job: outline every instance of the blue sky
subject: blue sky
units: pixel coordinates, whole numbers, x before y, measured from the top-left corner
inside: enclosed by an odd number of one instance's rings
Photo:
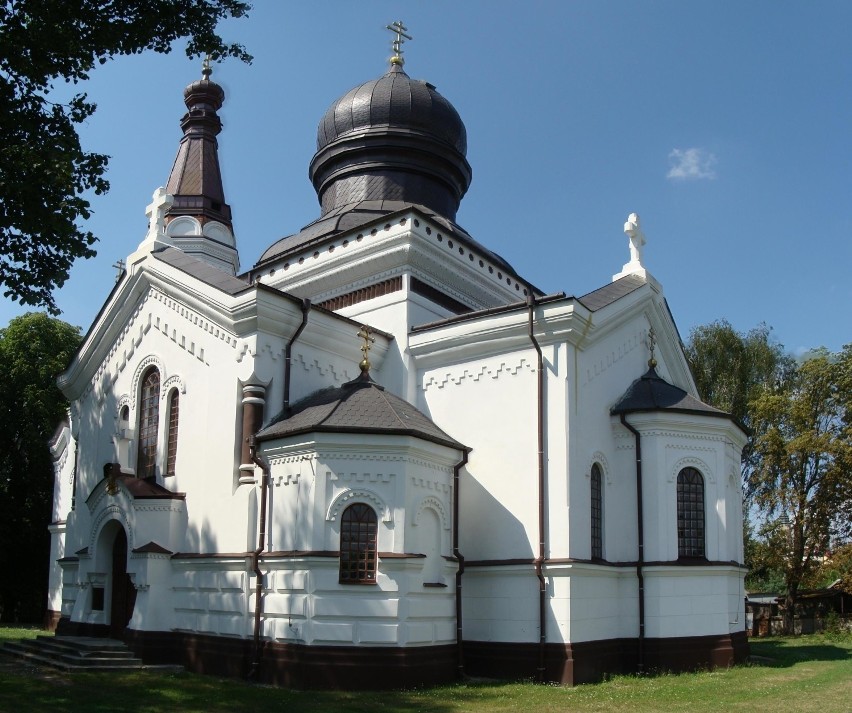
[[[226,89],[220,155],[227,199],[232,208],[243,269],[248,269],[268,245],[316,218],[320,211],[306,172],[315,147],[316,125],[327,107],[347,89],[384,73],[392,36],[383,26],[401,18],[415,39],[405,45],[406,72],[431,82],[455,105],[466,125],[474,180],[458,214],[458,223],[544,291],[581,295],[607,283],[629,258],[623,226],[629,212],[639,212],[647,241],[644,257],[647,269],[661,282],[684,340],[693,327],[723,317],[743,331],[765,321],[788,350],[798,353],[821,344],[835,351],[852,340],[852,213],[848,199],[852,166],[852,3],[769,0],[528,1],[482,0],[276,2],[257,0],[250,17],[221,26],[226,39],[242,42],[256,58],[249,67],[231,59],[215,66],[213,78]],[[114,282],[112,263],[132,252],[145,235],[145,209],[155,189],[166,182],[179,142],[183,86],[200,77],[200,65],[179,52],[123,57],[97,69],[84,88],[99,109],[81,130],[85,149],[110,154],[110,194],[93,198],[92,230],[100,237],[97,258],[78,263],[56,298],[66,320],[87,329]],[[0,325],[28,309],[2,299]]]

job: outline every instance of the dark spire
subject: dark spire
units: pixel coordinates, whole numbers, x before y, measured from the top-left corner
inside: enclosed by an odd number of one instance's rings
[[[184,100],[188,110],[181,120],[181,127],[184,133],[166,188],[167,192],[175,197],[174,203],[166,215],[167,222],[179,216],[193,216],[203,225],[210,221],[217,221],[224,224],[232,231],[231,210],[225,201],[218,156],[218,145],[216,137],[223,128],[217,110],[221,108],[226,94],[221,86],[210,80],[211,69],[208,57],[204,62],[201,79],[188,85],[184,91]]]

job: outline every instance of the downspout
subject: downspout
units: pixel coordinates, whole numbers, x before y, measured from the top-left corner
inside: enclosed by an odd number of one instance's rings
[[[308,316],[311,306],[311,301],[307,298],[303,298],[301,306],[302,318],[300,325],[289,340],[285,347],[284,372],[284,378],[283,409],[286,414],[289,410],[290,406],[291,362],[292,364],[292,346],[301,334],[307,324]]]
[[[642,478],[641,437],[639,431],[626,421],[625,414],[621,413],[620,418],[621,423],[635,436],[636,468],[637,512],[638,557],[637,562],[639,625],[639,633],[637,671],[640,675],[644,673],[645,616],[645,597],[643,567],[644,561],[644,536],[643,513]]]
[[[252,665],[248,677],[253,680],[258,675],[261,661],[260,628],[263,601],[262,597],[263,583],[263,577],[260,567],[260,558],[265,546],[267,494],[269,479],[269,466],[258,457],[256,437],[253,433],[248,437],[251,461],[261,469],[263,474],[261,484],[261,499],[259,513],[259,534],[258,545],[252,554],[252,567],[256,577],[254,626],[253,639],[253,656]]]
[[[546,616],[546,583],[543,573],[543,564],[546,552],[545,525],[545,507],[544,503],[545,491],[544,421],[544,367],[542,350],[534,334],[534,316],[535,300],[531,292],[527,297],[528,313],[528,335],[537,353],[537,436],[538,458],[538,527],[539,545],[538,556],[534,559],[535,573],[539,583],[539,658],[537,670],[538,681],[543,682],[545,678]]]
[[[453,529],[452,533],[453,547],[453,556],[459,561],[455,579],[456,638],[457,644],[457,674],[459,679],[464,677],[463,635],[462,616],[462,578],[465,560],[459,549],[459,498],[460,470],[467,464],[469,451],[464,449],[462,459],[454,466],[453,485]]]

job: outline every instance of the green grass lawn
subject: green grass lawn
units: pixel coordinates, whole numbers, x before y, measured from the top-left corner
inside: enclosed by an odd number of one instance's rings
[[[852,635],[829,637],[816,635],[796,638],[772,638],[752,642],[752,656],[759,657],[755,663],[728,670],[642,678],[618,677],[603,683],[572,688],[521,683],[473,683],[398,692],[297,692],[190,674],[110,673],[86,674],[63,674],[44,669],[10,664],[11,659],[0,657],[0,711],[96,713],[118,711],[123,713],[173,711],[216,713],[228,711],[286,711],[290,713],[326,713],[372,711],[403,713],[426,710],[434,713],[529,711],[540,713],[603,711],[714,711],[793,711],[797,713],[852,713]],[[0,629],[0,641],[38,635],[37,629]]]

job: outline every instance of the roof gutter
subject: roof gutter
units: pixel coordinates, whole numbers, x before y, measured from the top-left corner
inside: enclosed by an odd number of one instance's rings
[[[464,572],[465,560],[459,549],[459,498],[460,470],[467,464],[469,451],[464,449],[462,459],[454,466],[453,483],[453,528],[452,532],[453,548],[453,555],[457,560],[458,566],[455,578],[456,637],[457,665],[457,674],[460,680],[464,675],[463,627],[462,622],[462,576]]]
[[[285,414],[289,412],[290,406],[291,374],[292,356],[292,346],[301,334],[307,324],[308,316],[311,306],[311,302],[308,298],[304,298],[301,303],[302,319],[300,325],[285,346],[283,400],[283,407]]]
[[[642,477],[641,436],[639,431],[626,421],[625,413],[621,413],[620,418],[621,422],[635,437],[637,509],[637,530],[638,552],[636,570],[638,581],[639,638],[638,642],[637,671],[640,675],[644,673],[645,621],[645,594],[643,568],[644,564],[644,535],[643,512]]]
[[[534,561],[535,573],[539,583],[539,657],[537,669],[537,680],[542,683],[545,679],[546,617],[546,583],[543,573],[543,565],[546,553],[545,500],[546,475],[545,468],[544,435],[544,367],[542,350],[534,334],[534,309],[537,302],[531,293],[527,296],[528,318],[528,335],[537,353],[537,436],[538,458],[537,468],[538,472],[538,537],[539,541],[538,554]]]
[[[250,455],[252,462],[262,469],[261,492],[261,500],[259,512],[259,529],[258,546],[251,554],[252,568],[256,577],[252,665],[248,675],[248,679],[256,679],[259,674],[261,661],[260,628],[263,605],[262,593],[263,589],[263,577],[260,567],[260,557],[265,547],[266,523],[267,495],[270,474],[269,467],[257,454],[257,442],[253,433],[249,438]]]

